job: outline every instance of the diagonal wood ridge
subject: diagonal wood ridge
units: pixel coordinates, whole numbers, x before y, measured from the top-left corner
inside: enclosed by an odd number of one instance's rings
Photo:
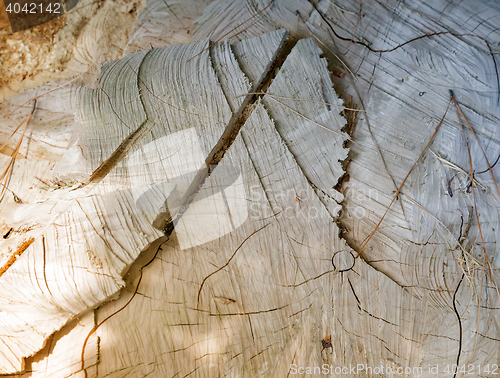
[[[180,202],[178,210],[171,216],[165,213],[160,214],[155,221],[154,225],[163,231],[167,236],[171,234],[175,226],[193,201],[194,198],[210,175],[220,162],[237,137],[241,129],[256,107],[259,101],[265,94],[279,70],[292,50],[297,41],[289,37],[288,33],[284,33],[282,40],[273,58],[264,71],[259,80],[255,82],[250,91],[246,96],[239,108],[232,116],[219,140],[210,152],[205,160],[205,166],[200,169]]]

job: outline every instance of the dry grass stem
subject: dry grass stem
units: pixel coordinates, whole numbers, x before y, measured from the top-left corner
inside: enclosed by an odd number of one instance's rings
[[[295,114],[322,128],[328,131],[338,135],[345,139],[351,141],[349,142],[356,143],[350,137],[346,136],[339,132],[330,129],[318,123],[303,115],[291,108],[279,101],[272,97],[269,98],[274,101],[293,112]]]
[[[386,210],[376,226],[365,242],[364,242],[355,258],[359,257],[373,236],[377,231],[383,221],[389,210],[392,205],[398,197],[399,194],[406,181],[418,162],[422,157],[434,139],[442,124],[445,118],[452,100],[450,99],[448,105],[444,114],[441,120],[437,126],[433,134],[419,156],[415,161],[411,168],[408,172],[403,181],[397,190],[391,202],[388,206]]]
[[[467,150],[471,174],[470,172],[471,187],[472,195],[473,193],[474,211],[483,250],[483,260],[481,277],[480,294],[478,304],[477,327],[478,331],[480,324],[481,301],[486,265],[488,266],[488,274],[490,281],[494,286],[500,300],[500,292],[495,280],[494,276],[487,252],[478,212],[476,204],[476,194],[474,189],[473,167],[472,158],[468,141],[465,133],[465,129],[461,120],[459,112],[459,105],[453,94],[451,92],[451,98],[453,101],[456,113],[462,132],[465,142]],[[479,334],[476,333],[473,352],[468,363],[468,364],[472,361],[476,351]],[[466,118],[460,108],[460,112],[466,120]]]
[[[303,101],[322,104],[338,108],[345,110],[356,112],[364,112],[364,110],[357,109],[329,103],[325,102],[307,99],[295,98],[278,96],[273,94],[262,92],[256,93],[258,92],[249,92],[247,93],[235,96],[235,98],[239,97],[243,97],[249,94],[259,94],[267,96],[274,98],[299,101]]]
[[[24,128],[20,138],[17,143],[16,147],[12,153],[9,161],[3,171],[0,175],[0,184],[2,187],[0,194],[0,200],[2,199],[5,193],[8,188],[8,184],[10,180],[13,171],[15,160],[18,154],[26,131],[35,109],[36,104],[36,100],[32,111],[28,118],[22,121],[16,129],[14,133],[19,129],[25,120],[26,120]],[[4,148],[5,144],[1,147]],[[2,183],[3,179],[5,181]]]
[[[465,175],[470,177],[470,174],[458,166],[450,162],[443,158],[437,153],[436,153],[430,149],[428,150],[440,161],[445,165]],[[487,189],[487,187],[482,184],[474,178],[474,184],[481,188],[482,189]]]

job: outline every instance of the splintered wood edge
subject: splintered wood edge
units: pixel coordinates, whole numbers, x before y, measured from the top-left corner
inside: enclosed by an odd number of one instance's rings
[[[14,264],[19,256],[21,256],[24,251],[35,241],[34,237],[30,237],[22,241],[16,246],[14,252],[10,246],[9,249],[9,254],[12,253],[6,264],[2,267],[0,269],[0,277]]]

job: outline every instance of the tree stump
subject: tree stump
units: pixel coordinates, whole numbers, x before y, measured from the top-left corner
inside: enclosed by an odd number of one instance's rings
[[[500,16],[498,5],[482,1],[403,4],[390,1],[359,2],[256,0],[174,3],[151,0],[141,3],[104,1],[97,7],[84,1],[67,15],[53,50],[75,48],[62,59],[52,60],[62,69],[52,79],[46,71],[33,71],[35,87],[7,97],[0,123],[0,158],[2,166],[0,294],[0,373],[25,377],[316,376],[494,376],[500,360],[498,227],[500,193],[496,177],[500,174],[498,128],[500,109],[500,81],[497,68],[500,36],[494,29]],[[112,15],[125,21],[122,34],[106,29]],[[89,26],[71,40],[67,36],[84,18]],[[10,82],[13,91],[30,85]],[[187,24],[199,12],[195,30]]]

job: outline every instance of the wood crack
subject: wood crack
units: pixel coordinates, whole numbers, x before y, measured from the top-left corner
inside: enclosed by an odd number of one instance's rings
[[[139,98],[144,111],[146,114],[146,118],[137,129],[130,133],[128,137],[124,139],[111,155],[93,172],[87,184],[94,183],[98,183],[117,165],[126,157],[130,150],[134,148],[153,127],[154,127],[155,123],[148,122],[149,119],[141,92],[139,86],[140,76],[140,72],[142,65],[146,58],[153,50],[149,50],[143,57],[137,73],[137,82],[136,84],[139,89]]]
[[[175,226],[186,211],[205,182],[218,165],[235,140],[244,125],[257,106],[259,101],[264,95],[280,68],[283,64],[297,41],[288,38],[288,34],[284,34],[282,41],[272,60],[266,68],[260,79],[252,87],[250,93],[246,95],[244,100],[237,111],[231,118],[219,140],[210,152],[205,160],[205,165],[200,169],[189,187],[172,217],[166,217],[164,213],[160,214],[153,223],[160,225],[159,229],[163,231],[167,236],[171,234]]]

